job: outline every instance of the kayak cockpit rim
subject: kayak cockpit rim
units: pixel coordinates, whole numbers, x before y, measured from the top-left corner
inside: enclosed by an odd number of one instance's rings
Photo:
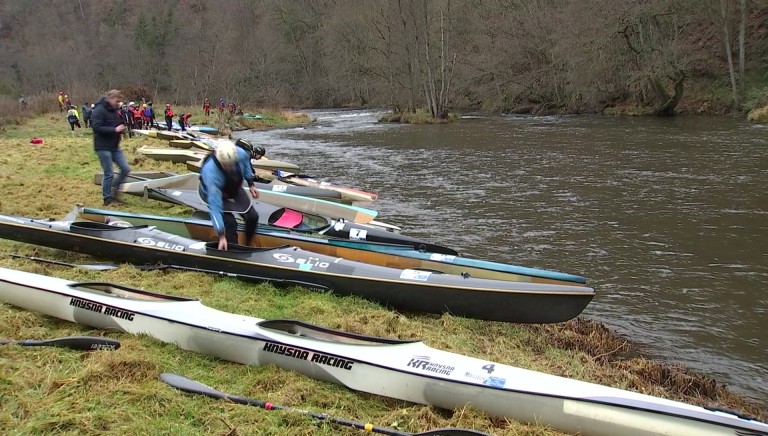
[[[68,284],[67,287],[79,291],[137,301],[144,301],[161,302],[165,301],[172,302],[177,302],[200,301],[199,299],[172,295],[152,292],[115,284],[104,282],[80,282]]]
[[[384,338],[359,334],[327,328],[301,321],[289,319],[271,319],[262,321],[257,323],[259,327],[271,330],[308,338],[336,343],[340,343],[356,345],[392,345],[422,342],[418,340],[403,340],[391,338]]]

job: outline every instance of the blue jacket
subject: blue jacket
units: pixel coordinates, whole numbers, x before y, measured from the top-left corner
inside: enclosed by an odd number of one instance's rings
[[[103,97],[95,106],[91,114],[91,118],[90,122],[92,127],[94,140],[94,150],[106,150],[117,151],[120,142],[121,134],[115,132],[115,127],[124,123],[115,108]]]
[[[254,174],[251,164],[250,157],[246,151],[237,147],[238,158],[237,165],[237,171],[234,171],[228,175],[222,169],[213,156],[206,158],[201,168],[200,185],[200,193],[203,200],[207,202],[211,219],[215,230],[219,236],[225,235],[225,229],[222,212],[223,206],[223,199],[226,191],[228,178],[231,184],[233,179],[238,187],[237,189],[242,189],[242,182],[246,181],[249,187],[254,184]]]

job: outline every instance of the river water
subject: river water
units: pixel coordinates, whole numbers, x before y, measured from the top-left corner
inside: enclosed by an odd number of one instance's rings
[[[642,345],[644,353],[667,362],[681,363],[729,385],[734,390],[768,405],[768,132],[768,127],[726,117],[622,118],[591,116],[556,117],[466,116],[452,124],[421,126],[376,123],[380,111],[309,111],[316,123],[310,127],[242,134],[266,147],[270,158],[298,163],[306,174],[381,194],[371,207],[379,211],[381,221],[401,226],[404,233],[453,247],[466,256],[584,275],[599,294],[582,315],[602,322]]]

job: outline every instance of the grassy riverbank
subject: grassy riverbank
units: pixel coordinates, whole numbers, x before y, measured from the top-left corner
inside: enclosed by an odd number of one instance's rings
[[[74,335],[107,335],[123,342],[120,351],[85,353],[49,348],[0,347],[0,434],[93,434],[116,433],[143,434],[297,434],[308,435],[357,434],[361,432],[319,423],[301,415],[257,409],[180,393],[157,380],[160,372],[177,372],[230,393],[413,432],[448,426],[467,427],[499,435],[531,434],[552,435],[560,433],[538,426],[490,419],[469,408],[445,411],[352,391],[271,366],[258,367],[235,364],[188,352],[147,337],[97,331],[0,304],[0,338],[47,338]],[[295,287],[283,289],[192,273],[154,271],[145,273],[127,265],[103,273],[42,265],[6,256],[12,252],[84,264],[104,261],[67,252],[0,240],[0,265],[80,281],[108,281],[159,292],[201,298],[206,305],[221,310],[264,318],[292,318],[362,334],[409,339],[421,338],[430,346],[484,359],[702,405],[726,407],[766,419],[768,413],[725,390],[714,381],[678,367],[666,366],[641,358],[628,339],[617,336],[601,325],[582,318],[558,325],[531,326],[470,320],[448,316],[401,314],[358,298],[340,298]],[[37,217],[62,217],[77,203],[101,208],[100,187],[92,183],[93,173],[100,171],[89,130],[79,129],[73,135],[59,113],[33,117],[21,125],[9,126],[0,136],[0,213]],[[123,146],[134,170],[161,170],[185,172],[184,166],[145,159],[134,151],[142,145],[163,145],[161,141],[139,137],[124,141]],[[129,211],[183,216],[190,212],[182,207],[127,196],[127,205],[114,208]],[[32,137],[44,138],[44,145],[29,144]]]

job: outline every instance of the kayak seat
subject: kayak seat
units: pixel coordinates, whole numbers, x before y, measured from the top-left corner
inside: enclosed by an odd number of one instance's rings
[[[261,321],[257,324],[259,327],[314,339],[353,344],[366,344],[370,345],[393,344],[401,344],[419,342],[418,340],[405,340],[375,337],[327,328],[300,321],[288,319],[273,319]]]
[[[297,211],[285,208],[281,208],[271,214],[268,220],[269,223],[276,226],[287,228],[294,228],[300,225],[303,219],[303,214]]]

